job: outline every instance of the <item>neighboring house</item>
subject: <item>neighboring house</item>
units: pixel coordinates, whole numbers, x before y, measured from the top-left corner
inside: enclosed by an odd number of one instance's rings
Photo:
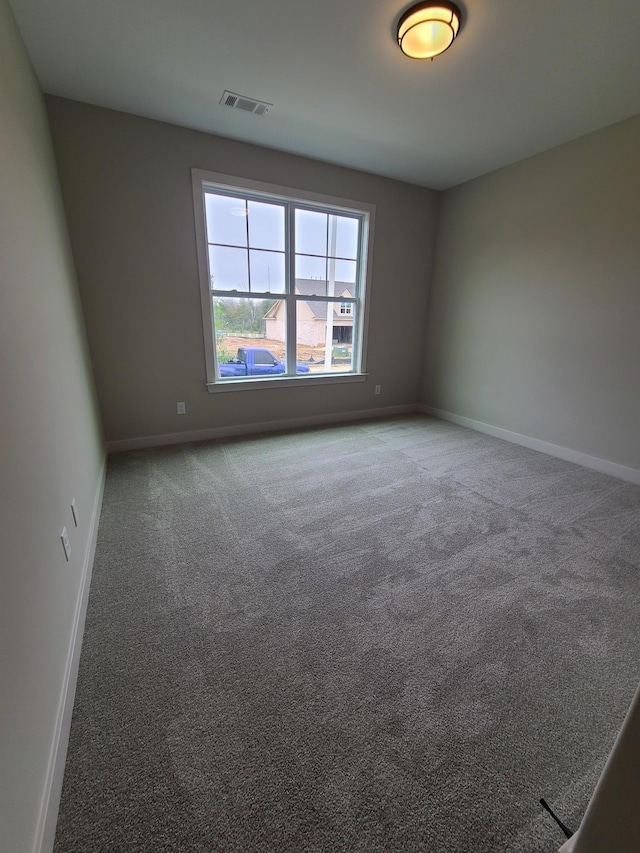
[[[327,303],[317,301],[297,301],[297,343],[315,347],[324,345],[326,338],[327,316]],[[333,303],[333,329],[332,342],[340,344],[351,344],[353,327],[353,303],[346,302],[342,303]],[[284,341],[286,332],[285,306],[283,301],[277,301],[265,315],[266,338]],[[297,294],[325,296],[324,281],[311,279],[296,279],[296,290]],[[354,285],[346,282],[335,281],[335,295],[349,299],[354,299]]]

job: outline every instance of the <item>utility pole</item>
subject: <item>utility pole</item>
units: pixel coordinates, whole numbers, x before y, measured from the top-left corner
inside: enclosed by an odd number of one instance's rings
[[[335,260],[337,240],[337,226],[338,216],[329,214],[328,218],[329,230],[329,243],[330,247],[328,263],[328,269],[327,294],[330,298],[335,296]],[[325,345],[325,370],[330,372],[332,361],[333,337],[333,319],[335,304],[334,302],[327,302],[327,311]]]

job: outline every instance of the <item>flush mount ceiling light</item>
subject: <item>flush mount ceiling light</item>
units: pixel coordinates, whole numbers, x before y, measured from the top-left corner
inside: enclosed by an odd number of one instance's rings
[[[432,2],[421,2],[411,7],[403,14],[398,23],[397,38],[400,48],[407,56],[417,59],[432,59],[449,48],[458,34],[461,18],[460,9],[453,3],[442,0]]]

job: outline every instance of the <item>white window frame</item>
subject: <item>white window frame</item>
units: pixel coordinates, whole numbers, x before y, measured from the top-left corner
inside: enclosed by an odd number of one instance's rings
[[[206,386],[209,392],[249,390],[288,386],[335,384],[363,381],[367,378],[366,361],[372,265],[375,206],[371,204],[194,168],[192,172],[195,223],[206,368]],[[358,284],[358,298],[353,300],[358,309],[357,321],[353,345],[356,355],[353,371],[347,373],[295,374],[295,346],[287,346],[287,375],[217,380],[214,317],[209,268],[205,205],[205,190],[217,190],[254,195],[277,202],[282,201],[337,213],[362,217],[362,224],[359,251],[361,279]],[[288,292],[282,295],[287,304],[287,341],[296,340],[296,303],[302,296],[289,286]],[[285,241],[285,259],[287,282],[295,277],[293,266],[295,239],[295,217],[290,216]],[[321,302],[345,303],[344,296],[322,297]],[[274,298],[277,294],[270,294],[268,298]]]

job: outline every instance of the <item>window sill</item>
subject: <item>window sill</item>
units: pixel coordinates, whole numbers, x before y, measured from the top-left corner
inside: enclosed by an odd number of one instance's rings
[[[342,384],[367,381],[368,373],[350,373],[341,375],[333,375],[303,376],[267,377],[259,379],[222,380],[214,383],[210,382],[205,383],[209,393],[254,390],[272,390],[283,387],[303,386],[307,387],[328,384]]]

